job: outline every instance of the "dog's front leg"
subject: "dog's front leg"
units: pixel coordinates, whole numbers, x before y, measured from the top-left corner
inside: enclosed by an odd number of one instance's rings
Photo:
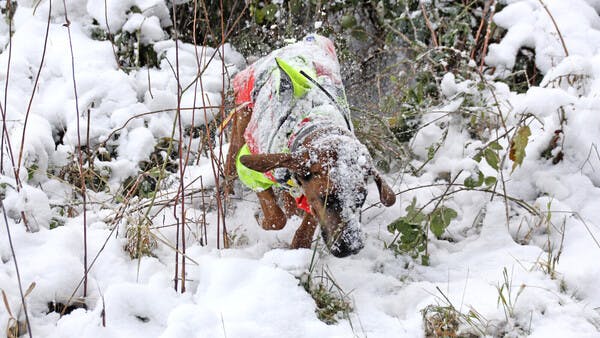
[[[238,153],[244,143],[244,139],[243,135],[252,115],[252,110],[246,107],[239,110],[235,111],[232,122],[232,126],[230,143],[225,165],[225,170],[224,175],[226,180],[225,191],[229,194],[233,194],[233,182],[236,176],[235,161]]]
[[[292,241],[291,246],[292,249],[305,248],[310,248],[312,241],[313,236],[317,226],[317,222],[312,214],[306,213],[300,226],[296,232]]]
[[[298,216],[302,216],[302,210],[297,207],[297,203],[293,196],[290,193],[286,191],[281,191],[279,194],[279,198],[282,205],[287,218],[290,218],[295,215]]]
[[[266,230],[278,230],[282,229],[285,225],[287,220],[285,215],[277,203],[276,197],[274,193],[272,187],[261,192],[258,192],[257,194],[263,213],[264,217],[261,223],[262,228]]]

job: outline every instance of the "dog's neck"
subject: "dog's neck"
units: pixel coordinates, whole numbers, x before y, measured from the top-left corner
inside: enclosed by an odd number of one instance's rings
[[[329,120],[320,118],[322,119],[306,120],[300,123],[292,137],[290,139],[288,144],[290,152],[295,153],[305,146],[308,140],[312,142],[325,136],[340,135],[354,137],[351,131],[339,126],[339,124]]]

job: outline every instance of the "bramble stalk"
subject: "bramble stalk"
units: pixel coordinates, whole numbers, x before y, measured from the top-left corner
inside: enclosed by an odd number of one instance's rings
[[[8,153],[11,163],[16,185],[17,192],[20,192],[22,187],[22,183],[18,175],[17,168],[15,162],[15,157],[12,148],[10,137],[8,133],[7,122],[7,105],[8,89],[12,57],[12,16],[9,14],[8,23],[9,33],[8,56],[6,78],[4,92],[4,109],[0,106],[0,110],[2,111],[3,121],[2,141],[0,148],[2,151],[0,161],[3,165],[4,155],[3,151],[4,149],[4,139],[6,139]],[[27,218],[23,210],[19,213],[27,231],[31,231]],[[7,0],[7,5],[6,9],[10,14],[11,8],[11,2]],[[2,168],[1,173],[4,174],[3,166]]]
[[[546,5],[543,1],[544,0],[538,0],[550,18],[556,30],[560,40],[566,57],[570,56],[569,55],[563,36],[553,16]]]
[[[16,175],[18,176],[21,168],[25,139],[27,128],[27,124],[37,87],[43,66],[47,49],[47,45],[49,33],[49,29],[51,20],[52,0],[49,0],[49,4],[47,24],[45,33],[43,49],[39,67],[37,72],[28,104],[23,124],[23,130],[22,134],[18,160],[17,164]]]
[[[68,12],[65,0],[63,0],[65,23],[64,25],[67,29],[71,60],[71,64],[73,87],[74,93],[77,123],[77,138],[78,142],[77,146],[78,164],[78,169],[81,183],[81,192],[83,203],[83,236],[84,256],[83,260],[84,268],[83,297],[87,297],[87,277],[88,273],[87,250],[87,207],[85,177],[83,170],[83,153],[81,149],[81,138],[80,115],[78,103],[78,97],[75,73],[75,67],[74,54],[71,35],[70,24],[71,24],[68,18]]]
[[[179,58],[179,42],[176,12],[176,5],[174,1],[172,4],[173,14],[173,28],[175,44],[175,66],[177,85],[177,108],[176,113],[178,124],[179,137],[178,144],[179,170],[180,182],[177,195],[180,200],[181,208],[180,222],[178,222],[177,233],[181,235],[181,250],[182,254],[181,265],[181,293],[185,293],[186,289],[185,282],[185,256],[186,247],[185,238],[185,200],[184,177],[183,148],[183,129],[181,115],[181,105],[182,91],[180,79]],[[177,291],[177,279],[178,281],[177,270],[178,250],[176,250],[175,287]],[[173,212],[176,219],[177,207],[177,203],[175,203]]]
[[[21,300],[21,304],[22,304],[25,316],[28,334],[30,338],[32,338],[32,333],[26,304],[25,297],[22,286],[21,278],[18,264],[15,252],[9,225],[8,223],[7,214],[2,199],[0,199],[0,207],[2,210],[4,221],[6,226],[7,236],[15,268],[17,279]]]

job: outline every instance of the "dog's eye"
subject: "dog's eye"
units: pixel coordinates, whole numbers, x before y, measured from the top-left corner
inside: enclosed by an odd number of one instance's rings
[[[339,201],[336,197],[332,195],[327,195],[329,196],[323,197],[321,198],[323,204],[326,208],[335,210],[339,210],[341,209],[341,205]]]

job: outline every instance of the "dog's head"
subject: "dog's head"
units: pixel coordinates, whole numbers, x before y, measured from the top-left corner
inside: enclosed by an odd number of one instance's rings
[[[290,170],[301,187],[311,207],[312,212],[319,222],[322,230],[322,235],[331,253],[338,257],[344,257],[358,252],[363,246],[359,220],[360,210],[364,203],[367,195],[367,181],[369,177],[373,176],[377,186],[382,204],[389,207],[395,203],[395,195],[373,166],[372,161],[365,147],[354,138],[346,135],[335,135],[324,137],[318,137],[310,139],[296,152],[289,154],[261,154],[241,156],[240,160],[247,167],[261,172],[265,172],[278,168],[286,168]]]

